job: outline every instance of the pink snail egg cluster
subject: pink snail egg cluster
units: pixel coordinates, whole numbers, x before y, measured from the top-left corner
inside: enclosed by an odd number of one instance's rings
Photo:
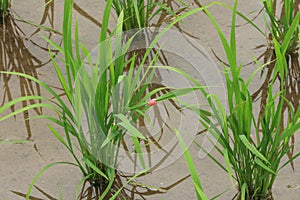
[[[152,106],[156,104],[157,103],[156,99],[151,99],[148,103],[148,105]]]

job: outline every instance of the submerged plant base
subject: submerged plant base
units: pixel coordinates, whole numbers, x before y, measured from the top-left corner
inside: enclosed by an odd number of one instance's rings
[[[100,182],[98,186],[95,182],[91,183],[90,181],[85,181],[82,187],[82,189],[78,197],[78,199],[82,200],[85,199],[91,200],[94,199],[99,199],[101,195],[105,189],[105,183],[101,185],[101,183]],[[107,184],[106,185],[107,187]]]
[[[4,24],[6,20],[6,18],[10,16],[10,15],[9,11],[2,12],[4,11],[0,10],[0,24]]]
[[[270,190],[267,195],[257,195],[250,197],[246,197],[245,200],[274,200],[272,193],[272,191]],[[236,194],[234,198],[233,196],[233,200],[241,200],[242,198],[240,190],[238,194],[237,192],[237,196]]]
[[[91,184],[90,185],[96,188],[99,188],[101,192],[102,190],[104,191],[108,185],[109,182],[107,180],[103,179],[92,179],[94,180],[89,180],[87,181]]]
[[[83,184],[81,188],[81,190],[78,197],[79,200],[96,200],[100,199],[101,196],[107,187],[108,187],[109,183],[106,179],[101,179],[103,180],[93,180],[95,181],[86,180]],[[124,183],[122,181],[120,176],[116,175],[115,179],[109,192],[105,196],[103,200],[108,200],[113,197],[114,194],[122,187]],[[125,191],[121,191],[116,198],[117,199],[131,199]]]
[[[3,22],[8,15],[9,15],[9,11],[10,5],[8,1],[9,0],[0,0],[0,18],[1,22],[0,23],[4,23]]]

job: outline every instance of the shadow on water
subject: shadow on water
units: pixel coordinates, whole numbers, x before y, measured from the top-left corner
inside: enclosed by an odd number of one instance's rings
[[[45,0],[43,12],[40,20],[37,24],[22,17],[13,11],[6,17],[0,27],[0,53],[1,57],[0,62],[0,71],[24,73],[29,75],[37,79],[39,78],[37,70],[51,62],[50,57],[46,61],[42,60],[40,55],[35,55],[32,50],[32,48],[37,48],[47,53],[48,55],[49,45],[42,46],[37,41],[39,39],[39,34],[42,31],[47,38],[51,39],[53,35],[62,35],[58,31],[54,29],[55,25],[55,0]],[[19,94],[15,94],[16,92],[11,89],[16,86],[17,82],[15,80],[13,75],[4,74],[0,74],[0,79],[3,83],[2,99],[0,102],[0,106],[3,106],[6,102],[11,101],[19,96],[41,95],[41,87],[37,84],[23,77],[18,77]],[[87,19],[101,28],[101,23],[91,16],[79,6],[75,2],[74,8],[78,13],[80,15]],[[24,122],[27,134],[27,140],[31,139],[32,135],[32,132],[29,119],[30,117],[29,111],[24,111],[22,115],[23,115]],[[29,26],[32,26],[33,30],[29,33],[24,31],[19,27],[20,23],[23,23]],[[24,108],[30,105],[42,102],[31,100],[29,101],[23,101],[20,105]],[[34,108],[34,112],[38,115],[42,114],[42,108]],[[9,111],[13,112],[16,110],[15,106],[11,106]],[[55,50],[51,50],[55,56],[58,52]]]
[[[92,17],[89,13],[82,9],[79,5],[74,2],[74,3],[73,7],[76,12],[77,10],[78,15],[79,14],[90,21],[94,24],[98,26],[98,27],[102,27],[102,25],[99,21]],[[112,31],[108,30],[108,33],[111,34],[111,32]]]
[[[54,32],[59,35],[58,31],[54,31],[54,3],[50,3],[46,0],[45,1],[45,5],[39,25],[21,18],[16,12],[11,11],[0,26],[0,57],[1,55],[0,64],[0,71],[23,73],[31,76],[37,79],[39,78],[37,70],[51,62],[50,57],[45,61],[40,58],[40,55],[35,55],[32,50],[32,48],[37,48],[45,52],[48,52],[48,46],[41,46],[37,41],[37,34],[44,30],[46,31],[46,37],[51,38]],[[38,84],[23,77],[18,77],[18,81],[16,83],[14,75],[6,74],[0,74],[0,79],[3,83],[3,87],[1,106],[7,102],[16,99],[17,95],[22,96],[41,95],[41,88]],[[23,112],[23,117],[27,134],[27,140],[31,139],[32,133],[29,117],[31,116],[27,110]],[[33,26],[33,30],[31,33],[27,33],[20,28],[20,23],[24,23],[30,26]],[[37,103],[41,103],[40,100],[34,101],[33,99],[28,101],[23,101],[20,105],[24,108]],[[38,115],[42,114],[42,108],[34,108],[34,112]],[[15,88],[18,82],[19,93],[15,94],[16,90],[11,88]],[[11,112],[15,112],[15,106],[10,107]],[[50,27],[42,26],[49,21]]]
[[[139,182],[135,181],[128,182],[131,177],[127,176],[119,175],[115,179],[110,195],[106,196],[103,200],[107,200],[111,198],[115,192],[121,191],[116,199],[122,200],[124,199],[128,200],[141,199],[145,199],[149,196],[153,195],[162,194],[167,192],[190,177],[190,174],[173,183],[165,187],[155,187],[149,186]],[[80,193],[76,199],[81,200],[97,200],[101,197],[101,192],[99,189],[89,185],[87,181],[82,184]],[[30,196],[29,199],[32,200],[55,200],[60,199],[53,196],[53,195],[49,194],[38,186],[33,186],[40,195]],[[18,196],[26,198],[26,193],[11,190],[11,192]]]
[[[27,47],[23,39],[26,35],[15,22],[12,17],[8,16],[6,20],[4,25],[0,29],[0,38],[1,36],[0,45],[1,45],[0,52],[1,57],[0,64],[0,70],[3,71],[24,73],[34,77],[38,79],[37,69],[47,64],[50,60],[44,62],[40,60],[37,56],[33,55]],[[3,83],[3,88],[1,106],[7,101],[12,101],[16,96],[11,89],[16,83],[13,75],[5,74],[0,74],[0,79]],[[19,77],[18,80],[19,91],[21,96],[41,95],[41,89],[39,85],[23,77]],[[27,119],[30,117],[28,111],[23,111],[23,117],[24,121],[27,132],[27,139],[30,139],[32,135],[31,132],[30,121]],[[33,104],[40,103],[33,100],[29,101],[23,101],[22,106],[23,108]],[[34,110],[39,116],[42,112],[41,108],[34,108]],[[10,106],[11,112],[15,112],[15,106]]]
[[[29,199],[30,200],[45,200],[46,197],[47,199],[48,200],[55,200],[57,199],[48,194],[40,188],[38,186],[34,186],[34,188],[40,192],[44,197],[43,198],[34,196],[30,196]],[[26,198],[26,194],[21,192],[11,190],[11,192],[21,197],[22,197]]]

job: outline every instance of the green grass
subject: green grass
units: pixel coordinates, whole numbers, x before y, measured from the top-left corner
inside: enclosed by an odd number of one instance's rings
[[[71,108],[67,106],[64,102],[52,89],[45,85],[46,88],[57,100],[55,109],[59,115],[58,119],[47,116],[44,117],[64,128],[64,138],[51,124],[49,127],[52,132],[57,138],[70,152],[76,161],[76,165],[80,168],[84,176],[93,186],[98,187],[103,191],[104,197],[108,192],[114,180],[118,159],[118,153],[122,139],[125,134],[129,134],[133,139],[137,138],[144,139],[144,136],[136,129],[132,125],[133,121],[132,116],[141,114],[134,111],[146,106],[147,102],[133,102],[141,104],[132,108],[132,101],[134,96],[139,94],[142,91],[137,86],[142,84],[147,86],[151,80],[152,75],[152,70],[146,70],[150,78],[146,80],[142,80],[134,79],[134,75],[140,77],[141,69],[134,74],[134,57],[127,61],[124,58],[132,39],[130,39],[123,47],[122,37],[123,13],[119,15],[118,23],[113,35],[107,36],[108,23],[112,1],[107,1],[105,11],[102,22],[103,26],[100,33],[98,55],[96,63],[92,62],[92,60],[87,49],[79,42],[78,33],[78,24],[76,24],[75,37],[75,47],[72,43],[72,13],[73,1],[66,0],[64,10],[63,35],[63,43],[64,47],[62,48],[46,38],[49,43],[63,54],[66,68],[66,77],[63,76],[61,71],[54,59],[52,61]],[[123,73],[123,69],[129,63],[131,67],[127,75]],[[87,118],[86,124],[89,129],[85,130],[82,121],[83,115]],[[78,157],[75,152],[75,148],[79,148],[82,155]],[[114,48],[111,44],[112,37],[116,37],[116,43]],[[77,141],[77,145],[72,142],[71,137],[75,137]],[[85,59],[88,63],[88,68],[84,64]],[[90,75],[87,70],[92,70]],[[144,96],[145,100],[150,96]]]
[[[268,97],[267,98],[268,90],[267,86],[275,77],[277,78],[276,82],[280,84],[280,88],[286,88],[286,92],[283,94],[288,101],[283,103],[282,118],[282,124],[286,124],[289,120],[284,113],[291,112],[298,109],[298,101],[295,97],[296,94],[293,89],[295,82],[300,81],[299,56],[299,46],[300,14],[298,10],[300,3],[299,1],[289,0],[280,1],[274,0],[264,0],[262,1],[264,8],[265,26],[269,32],[267,37],[267,42],[266,49],[263,55],[263,62],[266,66],[261,73],[263,75],[266,70],[264,78],[265,80],[262,86],[252,94],[254,101],[259,100],[261,109],[260,112],[261,117],[265,111],[265,107]],[[294,136],[291,137],[290,143],[291,149],[287,154],[289,158],[292,158],[294,150]],[[282,53],[281,57],[278,56],[278,46],[280,46],[280,50]],[[283,56],[287,59],[285,63],[279,60]],[[276,64],[280,61],[282,65]],[[292,168],[294,168],[292,161],[291,163]],[[282,129],[284,129],[283,125]]]
[[[226,38],[206,6],[178,15],[154,38],[136,67],[137,63],[137,55],[127,56],[128,50],[135,36],[125,40],[122,31],[149,26],[149,22],[160,12],[167,11],[175,13],[156,1],[127,1],[107,0],[102,22],[102,27],[98,42],[98,54],[95,62],[87,49],[79,40],[79,27],[77,21],[73,32],[73,0],[65,0],[64,7],[63,30],[63,47],[44,37],[50,45],[60,52],[63,57],[55,57],[64,63],[64,70],[60,68],[50,51],[52,61],[62,88],[65,93],[65,97],[61,97],[57,92],[45,83],[29,75],[16,72],[2,72],[0,73],[17,75],[35,82],[42,86],[53,98],[36,95],[17,98],[7,103],[0,108],[0,113],[4,113],[13,105],[29,100],[38,100],[38,103],[27,106],[0,117],[1,121],[27,110],[44,107],[52,109],[57,113],[57,117],[45,116],[37,116],[53,122],[47,126],[53,134],[68,150],[74,159],[74,163],[64,162],[58,162],[47,165],[33,178],[28,190],[26,200],[30,198],[31,191],[39,177],[50,168],[58,165],[65,164],[78,167],[84,175],[81,183],[86,180],[102,191],[100,200],[110,195],[112,199],[116,198],[125,185],[114,194],[110,194],[117,171],[120,146],[126,134],[131,138],[140,162],[144,169],[141,173],[147,172],[140,142],[146,139],[134,126],[139,117],[145,117],[146,110],[150,108],[148,102],[152,96],[167,88],[159,87],[147,93],[147,89],[151,82],[156,68],[174,71],[189,79],[194,83],[195,87],[179,89],[172,88],[171,92],[158,96],[156,102],[177,98],[199,89],[206,98],[210,109],[206,110],[192,105],[185,106],[199,114],[199,121],[218,142],[216,149],[224,158],[224,165],[208,152],[208,156],[227,173],[232,182],[237,182],[240,199],[260,199],[267,198],[270,194],[279,170],[300,155],[296,154],[285,163],[281,163],[282,158],[294,147],[287,144],[300,127],[300,108],[295,109],[285,98],[284,79],[281,79],[281,91],[274,94],[273,86],[278,74],[282,77],[286,77],[288,65],[287,55],[294,47],[295,38],[299,33],[299,13],[295,14],[294,18],[287,14],[282,23],[287,25],[287,30],[280,27],[274,16],[269,15],[272,21],[270,31],[273,35],[272,42],[276,59],[274,63],[274,72],[268,88],[265,108],[257,121],[254,117],[253,101],[248,88],[252,78],[258,70],[256,70],[247,82],[241,76],[242,65],[237,63],[235,23],[237,15],[242,16],[237,10],[237,0],[232,9],[232,19],[230,39]],[[157,56],[153,57],[148,67],[144,67],[149,54],[165,32],[182,19],[203,10],[215,27],[219,35],[225,51],[229,67],[224,67],[224,72],[228,97],[228,112],[217,95],[207,93],[204,87],[183,71],[167,66],[155,66]],[[175,131],[189,168],[198,200],[207,199],[203,191],[202,185],[191,156],[179,133]],[[112,7],[117,12],[118,21],[115,29],[108,35],[108,26]],[[288,121],[286,128],[282,128],[282,114],[284,105],[289,105]],[[284,1],[285,13],[291,13],[291,1]],[[272,1],[264,1],[267,12],[271,12]],[[57,131],[56,126],[64,128],[63,134]],[[136,173],[127,183],[140,175]],[[259,65],[259,70],[264,67]],[[201,146],[196,144],[204,151]]]
[[[176,12],[172,10],[172,7],[170,6],[170,2],[165,1],[161,2],[157,0],[113,0],[113,7],[118,17],[122,11],[124,14],[123,29],[124,31],[133,30],[144,28],[150,26],[150,22],[157,16],[159,19],[159,25],[166,19],[168,14],[174,17],[178,17],[177,16]],[[186,7],[186,4],[179,0],[175,2]]]
[[[146,139],[133,125],[139,117],[145,115],[145,111],[149,108],[148,102],[152,96],[167,88],[163,87],[158,88],[148,93],[145,92],[152,80],[156,67],[149,67],[155,64],[155,56],[148,67],[144,66],[148,56],[152,49],[167,30],[182,19],[203,9],[199,8],[183,14],[166,26],[152,41],[138,67],[136,68],[136,56],[126,58],[127,51],[133,40],[134,35],[124,43],[123,33],[122,35],[124,16],[122,11],[119,16],[117,25],[111,35],[107,35],[109,18],[112,6],[112,0],[107,1],[102,21],[103,25],[100,34],[98,44],[98,54],[95,63],[91,57],[88,50],[79,40],[79,29],[77,21],[75,25],[74,38],[72,28],[73,0],[65,0],[64,5],[63,31],[63,47],[45,37],[44,38],[52,47],[58,50],[63,57],[55,57],[64,63],[65,69],[61,69],[50,51],[52,61],[62,88],[65,93],[65,97],[61,97],[57,92],[45,83],[29,75],[16,72],[1,72],[1,73],[21,76],[35,82],[45,89],[53,98],[46,98],[38,95],[17,98],[9,102],[0,108],[0,113],[4,112],[12,106],[26,100],[42,100],[42,102],[20,109],[1,117],[1,121],[30,109],[43,107],[52,109],[57,113],[57,117],[47,116],[37,116],[53,122],[47,126],[53,134],[68,150],[74,159],[74,163],[59,162],[50,164],[44,167],[34,178],[27,193],[28,200],[34,185],[40,176],[49,168],[59,164],[70,164],[79,168],[84,176],[82,180],[88,180],[94,187],[98,187],[102,192],[101,200],[108,195],[113,184],[117,171],[118,155],[122,139],[126,135],[131,137],[141,165],[146,169],[139,141]],[[172,90],[172,92],[161,95],[156,99],[158,102],[189,93],[199,88],[192,88]],[[57,126],[62,127],[65,133],[60,133],[56,130]],[[129,66],[129,70],[125,72],[124,68]],[[67,75],[62,75],[64,70]]]
[[[265,111],[259,120],[262,130],[258,130],[252,109],[253,104],[248,87],[251,80],[245,82],[240,75],[241,67],[238,67],[236,59],[235,27],[236,7],[233,12],[231,33],[229,43],[208,11],[206,12],[218,31],[224,47],[230,67],[229,69],[224,69],[225,73],[229,107],[229,115],[225,115],[225,109],[216,96],[212,95],[208,96],[209,103],[213,111],[210,116],[218,121],[219,127],[215,125],[207,116],[200,112],[201,122],[218,141],[222,148],[216,148],[224,157],[226,165],[224,168],[231,178],[233,170],[235,175],[233,178],[238,182],[239,190],[245,199],[266,198],[270,193],[279,169],[280,161],[290,148],[287,143],[293,134],[300,128],[300,124],[298,120],[300,112],[300,109],[291,114],[290,122],[283,133],[281,127],[281,114],[283,103],[285,102],[284,95],[284,87],[280,93],[273,95],[273,89],[272,82],[269,86],[267,103]],[[282,66],[286,65],[285,51],[288,38],[281,46],[274,37],[275,50],[278,59],[275,67],[282,76],[284,72]]]
[[[300,22],[296,23],[297,28],[293,28],[292,33],[290,30],[292,27],[294,22],[299,14],[298,9],[299,1],[295,0],[285,0],[279,3],[282,4],[280,16],[277,15],[276,9],[278,5],[278,1],[276,0],[263,0],[264,8],[269,21],[270,21],[267,26],[272,37],[273,38],[286,48],[286,54],[289,55],[296,52],[299,41]],[[284,44],[284,40],[289,40],[289,42]]]
[[[198,174],[194,163],[191,155],[180,134],[176,129],[175,132],[182,150],[184,152],[184,156],[188,167],[191,175],[194,186],[198,200],[206,200],[208,199],[205,194]]]
[[[300,4],[298,0],[285,0],[279,3],[275,0],[264,0],[263,2],[264,8],[268,22],[266,22],[266,26],[269,31],[268,42],[268,46],[264,58],[265,63],[271,62],[270,63],[268,68],[274,69],[274,60],[278,57],[275,48],[275,43],[272,41],[275,40],[280,44],[284,54],[290,62],[288,62],[284,70],[287,71],[283,74],[277,74],[283,79],[288,79],[288,76],[294,76],[295,79],[299,81],[300,80],[299,63],[299,53],[298,55],[299,47],[300,21],[299,19],[300,15],[298,8]],[[281,13],[278,15],[276,11],[278,4],[281,5]]]
[[[291,148],[288,143],[295,132],[299,130],[300,126],[299,118],[300,114],[300,108],[296,109],[289,113],[288,125],[283,131],[281,126],[282,118],[282,112],[283,104],[286,103],[291,107],[291,105],[286,101],[284,87],[281,88],[281,92],[273,95],[273,85],[276,77],[274,74],[273,80],[269,85],[267,97],[266,108],[258,120],[261,125],[261,130],[258,129],[258,123],[255,119],[253,108],[253,102],[248,87],[251,82],[251,77],[248,81],[244,81],[240,74],[242,66],[237,63],[236,41],[235,24],[237,12],[237,0],[236,0],[233,9],[230,38],[228,41],[209,11],[205,9],[207,15],[215,27],[220,37],[230,68],[224,67],[224,74],[226,79],[227,99],[229,111],[228,112],[216,94],[209,94],[205,91],[201,90],[206,97],[210,110],[205,110],[188,105],[186,106],[198,113],[200,123],[206,128],[208,132],[214,136],[218,143],[215,147],[217,151],[224,157],[224,165],[207,152],[209,157],[229,175],[230,179],[236,181],[238,185],[239,195],[240,199],[263,199],[268,197],[272,191],[272,187],[277,176],[279,170],[294,159],[300,155],[298,154],[293,157],[286,163],[280,163],[282,159]],[[285,53],[287,49],[286,46],[292,38],[292,36],[281,44],[273,37],[274,46],[277,58],[275,66],[275,74],[285,75],[284,68],[287,64]],[[294,31],[293,25],[288,32]],[[198,143],[199,148],[205,151],[202,147]],[[250,76],[253,77],[257,71]]]

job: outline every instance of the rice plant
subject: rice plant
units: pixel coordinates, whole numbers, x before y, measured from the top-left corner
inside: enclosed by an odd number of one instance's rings
[[[184,156],[190,172],[194,186],[196,193],[197,199],[200,200],[208,200],[208,199],[203,190],[203,189],[199,176],[195,167],[195,165],[191,156],[191,155],[180,134],[177,130],[175,130],[179,143],[183,152],[184,152]]]
[[[253,100],[259,100],[261,109],[260,114],[261,116],[264,112],[265,106],[267,100],[268,88],[268,82],[272,81],[273,77],[276,76],[280,87],[285,87],[286,92],[285,97],[288,101],[284,102],[282,114],[282,129],[284,128],[285,124],[288,119],[285,119],[285,113],[289,113],[298,108],[299,102],[297,99],[297,90],[300,79],[299,50],[299,39],[300,23],[298,19],[300,14],[298,13],[300,2],[296,0],[286,0],[282,1],[272,0],[262,0],[265,13],[265,24],[269,32],[267,37],[267,45],[261,45],[266,47],[265,51],[261,56],[266,66],[262,71],[261,75],[265,75],[265,80],[259,89],[252,94]],[[285,73],[280,74],[277,68],[275,68],[276,62],[278,58],[273,41],[274,39],[285,49],[284,54],[288,65],[282,65],[284,68]],[[293,154],[294,148],[292,148],[287,154],[290,159]],[[293,135],[290,142],[290,146],[293,146],[295,140]],[[292,161],[291,163],[292,168],[294,168]],[[289,102],[292,106],[291,106],[286,102]],[[281,79],[285,80],[282,83]]]
[[[269,40],[270,38],[271,42],[274,37],[281,45],[282,43],[286,37],[290,38],[290,42],[287,45],[286,55],[290,55],[297,52],[298,47],[299,43],[299,39],[300,23],[297,24],[297,28],[292,33],[288,32],[292,25],[294,19],[298,13],[299,9],[300,2],[296,0],[285,0],[278,3],[282,4],[280,16],[278,16],[276,11],[278,4],[277,0],[264,0],[263,3],[266,14],[268,18],[269,22],[267,25],[268,30],[270,31],[270,35]]]
[[[273,86],[276,76],[273,76],[272,82],[269,84],[266,104],[266,108],[263,113],[259,118],[259,122],[261,125],[261,130],[258,128],[253,109],[253,102],[248,87],[251,81],[251,78],[246,82],[241,76],[242,65],[238,65],[237,60],[235,26],[237,11],[237,5],[238,1],[236,0],[233,9],[230,39],[228,41],[211,14],[206,8],[205,11],[208,16],[217,30],[225,51],[230,68],[224,67],[228,98],[229,114],[226,113],[226,109],[216,94],[209,94],[205,91],[201,90],[206,97],[211,111],[187,105],[186,106],[198,113],[200,122],[217,141],[216,149],[224,158],[224,165],[198,144],[197,145],[219,166],[228,173],[229,177],[232,182],[236,181],[238,185],[238,194],[234,197],[237,199],[265,199],[272,198],[272,187],[280,169],[300,155],[299,153],[292,157],[285,163],[281,163],[281,160],[292,147],[288,145],[290,139],[300,128],[300,107],[289,113],[288,123],[284,131],[281,125],[282,119],[282,110],[284,102],[290,105],[285,98],[285,88],[281,86],[281,91],[275,95],[273,92]],[[274,46],[277,58],[275,62],[275,69],[280,75],[284,75],[287,62],[285,55],[287,48],[286,44],[290,42],[288,38],[281,44],[273,37]],[[288,33],[289,34],[294,31],[300,15],[297,15]],[[255,76],[256,70],[251,76]]]
[[[67,78],[63,77],[62,72],[53,58],[53,63],[62,86],[71,107],[70,109],[59,96],[49,87],[45,86],[48,91],[57,99],[57,107],[55,109],[59,115],[59,119],[48,117],[47,118],[56,124],[63,127],[65,132],[65,139],[55,130],[53,126],[49,125],[50,129],[60,142],[65,145],[73,156],[77,165],[81,170],[86,180],[95,187],[100,189],[102,198],[107,195],[114,182],[118,159],[118,151],[123,137],[127,132],[136,142],[137,138],[144,139],[144,136],[132,126],[132,121],[129,117],[140,115],[136,110],[148,104],[144,100],[150,97],[146,95],[142,102],[135,102],[135,106],[132,105],[134,95],[139,95],[139,85],[147,85],[151,79],[143,80],[134,79],[132,66],[127,75],[123,74],[124,67],[129,63],[134,67],[134,58],[125,62],[124,58],[125,54],[132,40],[129,40],[123,47],[122,34],[123,15],[121,12],[115,32],[116,42],[114,48],[111,41],[114,34],[107,37],[107,29],[112,1],[107,1],[102,23],[103,24],[99,39],[99,44],[98,55],[95,64],[84,45],[80,45],[78,37],[78,26],[76,26],[75,35],[75,48],[72,44],[72,20],[73,0],[66,0],[64,10],[63,37],[63,42],[64,48],[60,48],[57,44],[45,38],[48,42],[65,56],[64,62],[65,62]],[[75,148],[77,145],[80,150],[81,158],[76,155]],[[81,120],[85,117],[88,128],[86,130]],[[75,137],[78,144],[73,144],[71,140],[71,136]],[[88,60],[88,70],[85,65],[84,60]],[[74,47],[76,55],[72,52]],[[152,70],[147,70],[151,74]],[[138,78],[140,74],[135,74]],[[82,56],[80,52],[84,52]],[[30,188],[28,194],[30,194]]]
[[[263,62],[267,65],[262,72],[267,71],[266,76],[266,82],[270,81],[272,74],[276,74],[278,79],[284,79],[283,84],[287,87],[295,81],[300,81],[299,49],[299,45],[300,23],[298,19],[299,14],[298,10],[300,5],[300,2],[296,0],[286,0],[279,2],[276,0],[263,0],[264,9],[265,11],[266,23],[265,23],[269,33],[267,37],[267,42],[266,49],[262,56],[263,58]],[[273,39],[275,39],[282,47],[286,49],[284,56],[286,57],[287,63],[285,67],[285,72],[281,77],[278,71],[274,71],[275,65],[275,60],[277,59],[277,55],[275,49]],[[261,94],[261,107],[263,108],[266,101],[266,88],[262,85],[263,86],[252,95],[254,99],[258,98],[259,94]],[[281,10],[281,13],[277,13],[278,10]],[[276,8],[281,5],[281,9]],[[290,79],[291,76],[294,80]]]
[[[51,58],[62,88],[65,93],[65,97],[61,97],[57,92],[45,83],[29,75],[15,72],[1,72],[1,73],[21,76],[37,83],[53,96],[49,99],[39,95],[21,97],[13,100],[4,105],[0,109],[1,114],[13,105],[28,100],[42,100],[42,102],[34,104],[8,114],[0,118],[1,121],[29,109],[44,107],[52,109],[57,113],[58,117],[46,116],[40,116],[36,118],[44,118],[63,128],[65,134],[60,134],[53,125],[48,125],[53,135],[69,150],[76,163],[62,162],[52,163],[44,167],[33,179],[29,187],[26,197],[28,199],[36,181],[49,168],[59,164],[65,164],[77,166],[82,172],[84,177],[82,182],[87,181],[102,192],[100,199],[110,196],[110,191],[114,182],[117,171],[118,157],[121,142],[125,134],[130,136],[135,147],[135,151],[142,165],[146,171],[139,141],[145,138],[133,125],[140,116],[144,116],[145,111],[151,106],[149,102],[150,97],[166,88],[160,87],[146,94],[145,92],[153,77],[155,67],[144,67],[148,55],[164,33],[176,23],[184,18],[201,10],[200,8],[187,12],[166,26],[152,41],[137,69],[135,67],[136,55],[125,60],[125,56],[135,35],[124,42],[122,31],[124,15],[120,13],[117,25],[112,34],[107,35],[109,18],[113,0],[107,0],[102,22],[102,28],[99,38],[97,56],[96,61],[92,58],[85,46],[79,42],[78,32],[79,28],[77,22],[75,26],[75,46],[72,42],[72,22],[73,0],[65,0],[64,5],[63,32],[63,48],[44,36],[44,38],[65,57],[59,59],[64,62],[65,69],[61,71],[50,50]],[[151,102],[157,102],[186,94],[199,88],[188,88],[186,89],[179,89],[160,96]],[[153,66],[156,57],[148,64]],[[129,71],[123,70],[129,65]],[[119,190],[111,197],[115,198]],[[140,175],[136,174],[133,178]]]
[[[163,23],[161,22],[167,19],[167,15],[171,15],[172,17],[176,17],[177,13],[172,10],[171,4],[169,3],[173,1],[165,1],[161,2],[158,0],[113,0],[113,7],[118,17],[122,11],[124,14],[123,31],[134,30],[149,27],[151,22],[156,16],[163,15],[163,18],[159,17],[158,23]],[[183,2],[179,0],[177,4],[180,5],[187,6]]]
[[[277,59],[273,39],[275,39],[285,49],[285,56],[287,60],[287,65],[285,69],[286,72],[283,77],[279,76],[281,74],[277,74],[279,78],[285,79],[284,84],[287,86],[289,83],[289,76],[295,78],[293,79],[299,82],[300,80],[300,76],[299,53],[299,45],[300,23],[297,19],[299,14],[298,10],[300,5],[300,2],[296,0],[286,0],[279,2],[276,0],[263,0],[264,9],[266,14],[266,26],[269,31],[269,35],[267,37],[267,45],[262,45],[267,47],[263,55],[263,61],[267,66],[267,74],[272,74],[274,69],[275,63],[274,61]],[[252,95],[255,100],[261,92],[262,94],[262,100],[261,104],[264,104],[266,99],[264,91],[260,89]],[[277,12],[277,6],[281,4],[281,11],[279,15]],[[271,77],[267,75],[267,79]],[[289,31],[292,29],[294,31]]]
[[[0,0],[0,19],[2,19],[1,22],[4,18],[8,13],[9,4],[9,0]]]

